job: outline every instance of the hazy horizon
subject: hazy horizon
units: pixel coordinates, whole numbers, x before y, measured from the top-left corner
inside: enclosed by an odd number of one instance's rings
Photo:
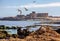
[[[18,11],[18,9],[22,10],[22,14],[25,15],[31,13],[33,11],[37,12],[38,13],[48,13],[50,17],[51,16],[60,16],[60,0],[0,0],[0,17],[6,17],[11,16],[15,16],[19,14]],[[27,8],[28,10],[27,12],[24,8]]]

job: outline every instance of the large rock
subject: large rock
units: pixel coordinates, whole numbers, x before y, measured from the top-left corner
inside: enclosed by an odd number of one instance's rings
[[[33,32],[29,35],[32,36],[34,37],[32,38],[37,38],[38,40],[45,41],[60,41],[60,34],[55,31],[49,26],[41,26],[40,29],[35,32]]]

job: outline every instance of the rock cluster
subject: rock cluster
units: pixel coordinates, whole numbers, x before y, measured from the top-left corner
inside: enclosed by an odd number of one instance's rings
[[[30,38],[29,38],[31,41],[31,39],[35,41],[35,39],[38,41],[60,41],[60,34],[59,34],[55,31],[49,26],[42,26],[40,29],[35,32],[32,32],[29,37],[32,37]],[[28,38],[25,38],[27,39],[28,39]]]
[[[7,41],[60,41],[60,34],[55,31],[49,26],[42,26],[36,31],[31,33],[23,39],[17,38],[12,38],[11,36],[9,40],[5,39],[2,39],[2,40]],[[0,40],[0,41],[1,41],[1,40]]]

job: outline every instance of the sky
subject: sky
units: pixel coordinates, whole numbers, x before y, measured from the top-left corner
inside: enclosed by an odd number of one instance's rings
[[[50,17],[51,16],[60,16],[60,0],[0,0],[0,17],[6,17],[15,16],[19,14],[18,10],[19,8],[22,12],[22,15],[26,15],[32,12],[33,11],[35,11],[37,13],[48,13]],[[28,10],[27,12],[25,9],[26,7]]]

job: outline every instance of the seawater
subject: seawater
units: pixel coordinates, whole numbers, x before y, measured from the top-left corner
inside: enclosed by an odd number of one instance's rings
[[[19,26],[23,27],[33,25],[36,23],[40,23],[42,21],[0,21],[0,25],[11,26]],[[10,34],[17,34],[17,29],[6,29],[6,31]],[[28,30],[33,31],[34,31],[40,28],[39,27],[39,26],[34,27],[36,28],[31,28]],[[47,25],[56,26],[60,26],[60,24],[44,24]],[[43,25],[43,24],[42,23],[42,25]]]
[[[0,25],[11,26],[19,26],[23,27],[33,25],[36,23],[39,23],[41,21],[0,21]],[[10,34],[17,34],[17,29],[5,29],[5,31],[6,31]],[[29,29],[30,31],[34,31],[38,29],[38,27],[36,28],[31,28]]]
[[[34,23],[39,23],[41,21],[0,21],[0,25],[12,26],[19,26],[23,27],[31,25],[34,25]]]

